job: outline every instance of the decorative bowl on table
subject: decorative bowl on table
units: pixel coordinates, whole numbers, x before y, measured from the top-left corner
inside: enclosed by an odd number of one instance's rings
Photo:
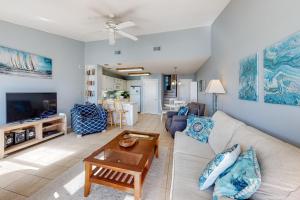
[[[132,147],[136,143],[138,139],[136,138],[131,138],[133,137],[129,138],[128,138],[120,140],[119,143],[120,146],[123,147],[127,148],[128,147]]]
[[[122,138],[127,139],[132,137],[128,134],[126,134],[122,136],[124,137]]]

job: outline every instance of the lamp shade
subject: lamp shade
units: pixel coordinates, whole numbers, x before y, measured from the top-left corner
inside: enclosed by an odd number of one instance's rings
[[[226,93],[222,84],[220,80],[210,80],[210,81],[207,87],[205,92],[208,93],[222,94]]]

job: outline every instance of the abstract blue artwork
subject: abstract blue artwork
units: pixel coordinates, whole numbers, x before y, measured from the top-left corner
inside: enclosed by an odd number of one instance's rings
[[[240,62],[239,83],[239,99],[243,100],[256,101],[258,100],[258,54],[255,54],[241,60]]]
[[[269,47],[264,50],[264,89],[265,93],[264,100],[267,103],[300,106],[300,32],[292,35],[286,39],[279,42]]]
[[[0,46],[0,73],[5,74],[9,74],[23,76],[27,76],[45,78],[52,78],[52,60],[49,58],[26,52],[5,47]]]

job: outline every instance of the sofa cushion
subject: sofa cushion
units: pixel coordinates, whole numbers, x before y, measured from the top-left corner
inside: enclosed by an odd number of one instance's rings
[[[256,151],[257,156],[260,166],[261,170],[262,182],[260,187],[257,191],[252,197],[252,199],[262,200],[265,199],[273,200],[274,199],[300,199],[296,194],[300,194],[299,187],[300,189],[300,169],[299,171],[300,163],[300,149],[293,146],[268,135],[254,128],[248,126],[244,126],[239,128],[234,134],[231,141],[229,142],[228,146],[230,146],[237,143],[241,145],[242,149],[246,149],[253,146]]]
[[[218,199],[218,197],[226,196],[235,199],[248,199],[256,192],[259,187],[261,183],[261,177],[260,168],[257,159],[255,151],[251,146],[249,149],[241,154],[236,162],[229,168],[219,176],[215,183],[214,192],[213,194],[214,198],[212,199]]]
[[[186,116],[188,114],[189,108],[186,106],[181,106],[178,111],[178,115],[181,116]]]
[[[192,115],[203,116],[204,114],[205,108],[205,104],[203,104],[195,102],[192,102],[188,104],[189,110],[188,114]]]
[[[174,154],[173,161],[173,174],[172,178],[171,199],[174,200],[181,200],[185,199],[194,200],[211,200],[212,196],[212,188],[207,189],[209,190],[202,191],[199,189],[198,182],[199,173],[204,169],[206,165],[209,161],[209,159],[202,158],[177,152]]]
[[[214,152],[208,144],[202,143],[186,135],[185,133],[181,132],[176,132],[174,143],[174,154],[178,152],[181,153],[187,154],[204,158],[211,160],[215,155]],[[199,171],[198,175],[199,177],[199,175],[201,171]]]
[[[215,153],[219,153],[223,151],[231,139],[234,132],[240,127],[245,125],[244,123],[237,120],[220,111],[218,111],[213,115],[212,119],[214,122],[214,127],[211,132],[208,141],[211,147],[214,151]]]
[[[222,152],[217,154],[208,164],[202,173],[199,179],[199,185],[201,190],[204,190],[213,185],[216,180],[219,176],[222,173],[227,169],[233,165],[239,156],[241,151],[240,146],[239,144],[236,144],[232,147],[227,149]]]
[[[182,132],[184,132],[189,136],[197,140],[202,143],[206,143],[208,142],[208,138],[212,129],[214,125],[214,123],[212,119],[207,117],[203,117],[189,116],[189,118],[187,120],[187,126],[185,130]]]

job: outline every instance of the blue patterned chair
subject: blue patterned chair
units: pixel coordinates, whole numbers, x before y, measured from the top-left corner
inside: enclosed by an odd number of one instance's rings
[[[72,107],[71,112],[71,125],[74,132],[79,135],[83,135],[101,132],[106,129],[107,125],[107,113],[103,107],[99,105],[92,104],[88,104],[84,105],[75,104],[73,109]]]

